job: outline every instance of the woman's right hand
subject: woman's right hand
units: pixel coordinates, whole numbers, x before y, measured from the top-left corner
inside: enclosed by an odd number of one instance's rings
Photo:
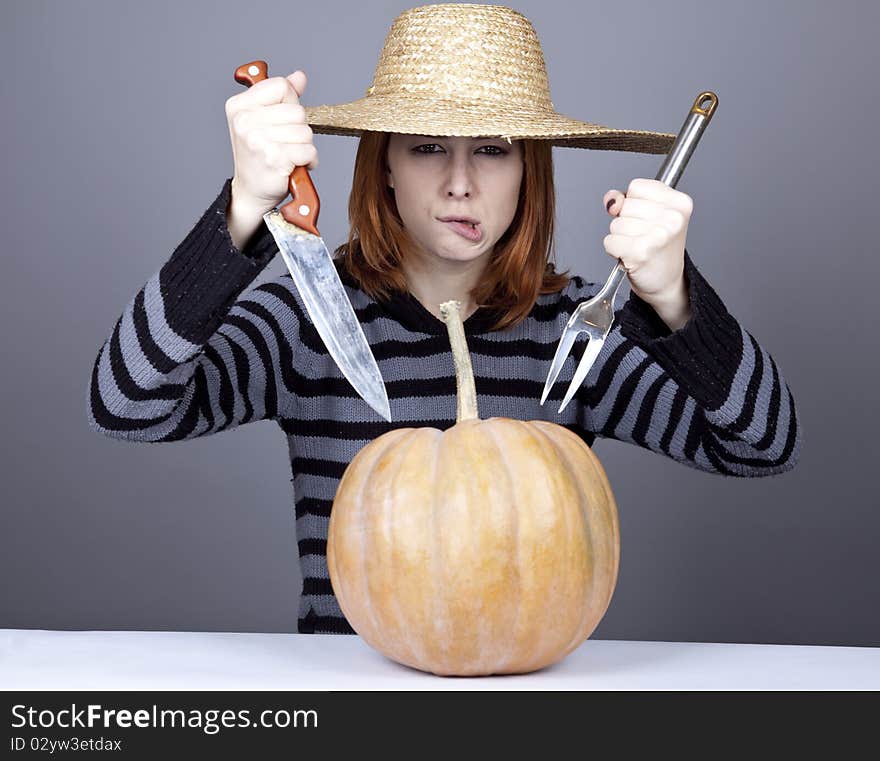
[[[274,208],[287,197],[289,190],[289,177],[295,167],[306,165],[310,171],[318,166],[317,150],[313,141],[313,132],[307,123],[304,109],[298,100],[306,89],[307,77],[303,71],[298,70],[287,77],[271,77],[256,83],[247,89],[230,97],[226,102],[225,108],[230,135],[234,164],[230,210],[234,208],[244,214],[259,216]]]

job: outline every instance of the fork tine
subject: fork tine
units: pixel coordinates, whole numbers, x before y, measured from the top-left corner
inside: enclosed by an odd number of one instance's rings
[[[583,382],[585,378],[595,361],[605,341],[605,337],[600,337],[591,336],[583,354],[577,369],[564,398],[558,412],[559,414],[565,408]]]
[[[577,335],[580,332],[578,328],[570,324],[565,329],[557,347],[555,355],[553,359],[543,391],[540,404],[544,404],[568,356]]]

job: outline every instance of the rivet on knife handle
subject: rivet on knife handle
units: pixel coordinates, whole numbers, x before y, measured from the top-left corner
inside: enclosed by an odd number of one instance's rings
[[[280,207],[279,211],[286,221],[319,237],[317,226],[320,203],[318,195],[306,166],[296,166],[289,177],[289,191],[293,199]],[[256,60],[238,67],[233,75],[236,81],[249,87],[268,77],[268,63],[263,60]]]

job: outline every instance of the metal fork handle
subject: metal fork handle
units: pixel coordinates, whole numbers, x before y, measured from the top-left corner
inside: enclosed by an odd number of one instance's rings
[[[677,184],[706,127],[714,114],[719,99],[712,91],[704,91],[697,96],[672,146],[655,178],[673,189]],[[613,304],[619,287],[627,273],[619,260],[603,287],[596,295],[596,299],[606,298]]]

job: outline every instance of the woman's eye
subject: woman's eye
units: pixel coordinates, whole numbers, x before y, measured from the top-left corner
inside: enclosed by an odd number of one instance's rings
[[[504,155],[507,153],[496,146],[490,145],[480,147],[479,151],[488,150],[489,152],[483,155],[499,156]],[[440,148],[440,146],[436,144],[424,144],[414,148],[415,152],[423,154],[433,154],[439,152],[432,150],[424,150],[422,149]]]

